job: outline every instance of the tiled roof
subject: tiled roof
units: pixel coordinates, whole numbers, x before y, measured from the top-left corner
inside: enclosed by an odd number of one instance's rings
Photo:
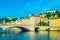
[[[58,19],[60,19],[60,18],[51,18],[51,20]]]

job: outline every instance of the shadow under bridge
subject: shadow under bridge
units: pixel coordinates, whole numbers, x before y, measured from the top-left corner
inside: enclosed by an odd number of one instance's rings
[[[19,26],[14,26],[16,27],[10,27],[13,28],[18,28],[22,30],[23,31],[30,31],[28,28]]]

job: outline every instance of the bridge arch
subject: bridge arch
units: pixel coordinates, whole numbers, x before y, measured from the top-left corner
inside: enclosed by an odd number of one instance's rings
[[[12,28],[18,28],[22,30],[23,31],[30,31],[30,30],[24,27],[14,26],[16,27],[9,27]]]

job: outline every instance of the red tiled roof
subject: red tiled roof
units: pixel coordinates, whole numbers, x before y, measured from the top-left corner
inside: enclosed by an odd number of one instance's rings
[[[58,19],[60,19],[60,18],[51,18],[51,20]]]

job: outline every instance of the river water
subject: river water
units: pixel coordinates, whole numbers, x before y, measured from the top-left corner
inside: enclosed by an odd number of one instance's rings
[[[45,31],[41,31],[39,32],[26,32],[14,33],[0,33],[0,40],[60,40],[60,32],[56,31],[49,31],[51,32]]]

